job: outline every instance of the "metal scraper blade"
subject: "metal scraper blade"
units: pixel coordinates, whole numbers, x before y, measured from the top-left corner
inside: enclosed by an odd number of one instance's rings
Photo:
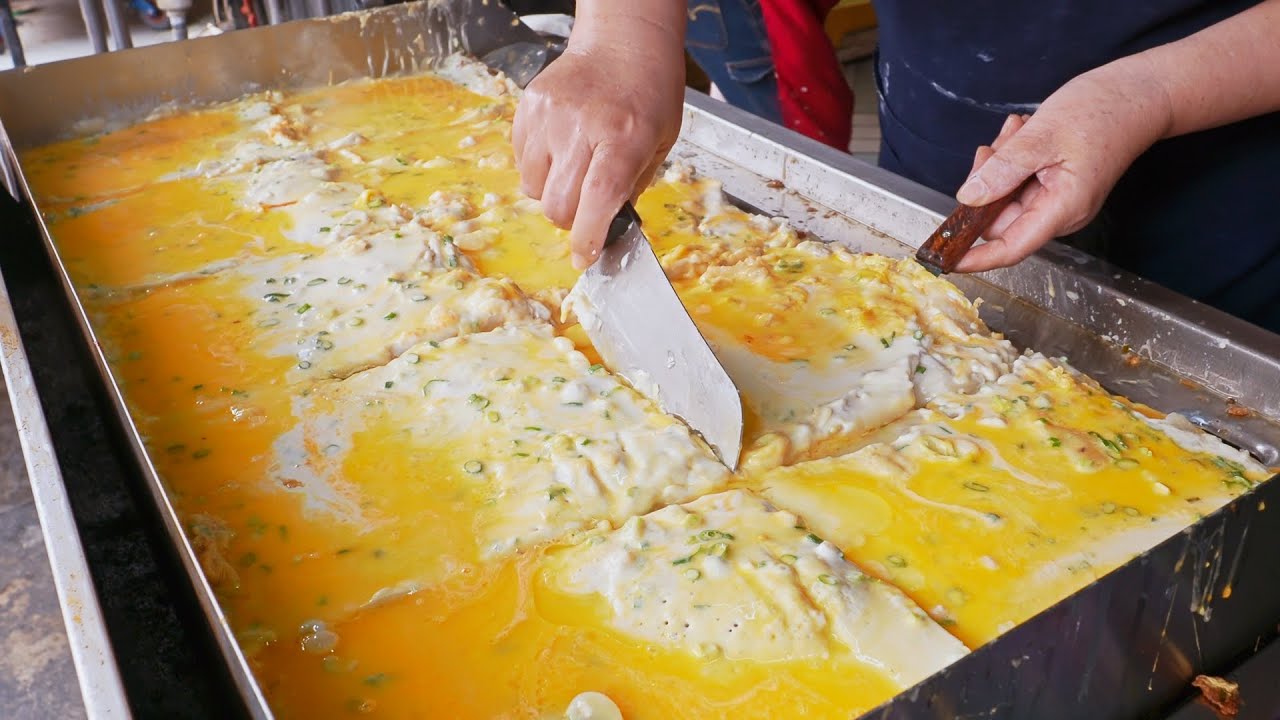
[[[582,294],[590,308],[579,308],[578,316],[589,338],[606,363],[638,390],[699,433],[728,468],[736,470],[741,450],[743,422],[742,402],[735,385],[695,325],[666,276],[640,226],[638,217],[629,202],[614,220],[601,256],[580,278],[575,292]]]

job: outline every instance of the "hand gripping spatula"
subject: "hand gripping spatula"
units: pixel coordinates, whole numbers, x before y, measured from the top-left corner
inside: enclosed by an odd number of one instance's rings
[[[582,274],[573,292],[578,317],[591,342],[610,368],[669,413],[679,418],[703,438],[727,467],[735,470],[741,453],[743,410],[738,390],[683,306],[640,227],[640,219],[628,201],[611,224],[600,258]],[[498,2],[470,2],[464,12],[484,15],[483,31],[462,38],[464,48],[493,68],[502,71],[522,88],[559,53],[556,41],[541,38]]]

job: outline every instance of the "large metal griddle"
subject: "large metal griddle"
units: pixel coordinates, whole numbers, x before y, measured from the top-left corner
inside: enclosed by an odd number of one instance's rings
[[[1275,636],[1280,613],[1280,482],[1272,480],[870,713],[870,717],[1124,718],[1151,715],[1182,699],[1193,674],[1219,669]],[[192,700],[218,697],[218,688],[232,687],[237,707],[190,709],[197,714],[239,713],[270,718],[270,711],[194,558],[47,232],[40,224],[48,264],[59,284],[57,299],[13,315],[32,303],[0,287],[0,344],[87,708],[94,716],[121,717],[149,706],[134,650],[168,653],[182,663],[198,662],[173,648],[124,645],[118,625],[130,621],[118,571],[103,570],[107,537],[86,526],[99,508],[85,507],[85,464],[99,454],[106,480],[127,484],[146,507],[116,514],[172,548],[181,574],[178,580],[144,586],[152,595],[180,595],[176,616],[160,620],[199,648],[206,634],[181,625],[185,596],[207,625],[220,666],[188,675],[202,678]],[[1164,411],[1185,413],[1202,426],[1271,465],[1280,465],[1280,337],[1107,266],[1067,247],[1053,245],[1015,268],[953,279],[969,296],[981,300],[984,319],[1018,345],[1064,356],[1112,390]],[[74,134],[86,117],[122,122],[140,119],[162,104],[196,105],[233,99],[249,91],[301,87],[422,70],[452,51],[481,55],[507,44],[509,30],[478,20],[463,0],[439,0],[104,55],[0,74],[4,182],[16,197],[30,196],[16,161],[16,151]],[[853,248],[899,256],[909,255],[952,206],[950,199],[693,92],[686,99],[684,127],[673,157],[723,182],[726,191],[742,203],[789,219],[800,229]],[[38,288],[39,248],[5,245],[0,256],[6,280],[50,295],[49,282]],[[70,376],[102,399],[67,412]],[[107,415],[108,427],[68,428],[97,411]],[[1244,418],[1228,412],[1231,400],[1251,410]],[[67,341],[68,322],[78,326],[79,340]],[[48,368],[49,357],[61,358],[64,368]],[[30,236],[8,233],[9,244]]]

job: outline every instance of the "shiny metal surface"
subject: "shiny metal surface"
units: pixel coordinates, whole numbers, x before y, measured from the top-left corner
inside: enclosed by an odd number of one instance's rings
[[[107,51],[107,45],[105,32],[102,26],[102,22],[98,5],[94,0],[78,0],[80,11],[85,24],[87,34],[90,40],[93,53],[102,53]]]
[[[583,293],[590,307],[589,313],[579,308],[579,321],[604,360],[642,393],[679,418],[701,435],[730,469],[736,469],[741,449],[744,414],[738,390],[697,328],[667,278],[629,203],[610,228],[609,239],[598,260],[580,276],[576,290]]]
[[[984,319],[1019,345],[1066,357],[1110,388],[1162,410],[1187,412],[1204,426],[1275,465],[1280,460],[1280,338],[1063,247],[1053,246],[1015,268],[951,280],[982,302]],[[502,46],[502,29],[471,22],[467,2],[442,0],[280,25],[58,63],[0,75],[0,108],[7,181],[14,190],[30,193],[14,166],[14,151],[82,132],[84,119],[131,122],[167,103],[190,105],[229,100],[254,90],[307,86],[423,70],[444,54],[466,48],[478,56]],[[723,182],[728,193],[823,239],[860,249],[904,257],[915,249],[910,243],[928,236],[952,204],[945,197],[695,93],[687,97],[684,128],[673,157]],[[150,490],[246,703],[255,717],[270,717],[270,712],[202,573],[131,419],[64,269],[61,279]],[[113,708],[112,694],[85,683],[87,706]],[[58,554],[53,572],[64,580],[81,572],[73,559]],[[14,397],[15,410],[33,418],[40,402],[32,395]],[[56,266],[63,266],[43,224],[46,246]],[[47,438],[32,436],[33,452],[47,451]]]
[[[103,8],[115,51],[133,48],[131,35],[127,17],[121,4],[124,0],[102,0]]]

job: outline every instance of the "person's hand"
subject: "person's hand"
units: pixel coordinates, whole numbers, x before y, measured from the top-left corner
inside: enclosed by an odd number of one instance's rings
[[[681,121],[685,67],[679,31],[664,30],[652,23],[636,22],[617,31],[576,29],[566,52],[528,85],[515,114],[512,138],[524,193],[541,201],[547,217],[558,226],[571,229],[571,249],[574,266],[582,270],[596,260],[603,245],[608,226],[625,201],[638,195],[649,183],[678,136]]]
[[[1073,79],[1048,98],[1033,116],[1010,116],[993,144],[977,150],[972,174],[956,194],[958,202],[979,207],[1011,194],[1028,178],[1032,178],[983,235],[987,242],[973,247],[957,266],[957,272],[973,272],[1014,265],[1054,238],[1080,230],[1096,216],[1110,191],[1133,161],[1168,131],[1172,113],[1167,96],[1140,59],[1132,58],[1107,65]]]

